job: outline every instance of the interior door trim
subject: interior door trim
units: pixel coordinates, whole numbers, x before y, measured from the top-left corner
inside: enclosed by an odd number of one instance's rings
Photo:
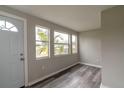
[[[27,47],[27,19],[26,19],[22,17],[17,16],[13,14],[6,12],[0,10],[0,15],[3,16],[9,17],[21,20],[24,22],[24,33],[23,31],[24,35],[24,40],[23,38],[24,42],[24,59],[25,57],[24,64],[24,77],[25,87],[28,86],[28,60]]]

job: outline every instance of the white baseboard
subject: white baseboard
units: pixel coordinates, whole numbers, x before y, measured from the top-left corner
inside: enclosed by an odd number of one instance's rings
[[[101,83],[100,88],[111,88],[107,86],[106,86]]]
[[[44,80],[45,79],[52,76],[65,70],[75,65],[80,64],[80,62],[76,62],[78,63],[75,63],[69,66],[59,70],[59,71],[54,72],[48,75],[38,79],[31,82],[29,82],[28,86],[30,86]]]
[[[93,64],[86,63],[84,62],[80,62],[80,64],[88,65],[91,66],[99,68],[102,68],[102,66]]]

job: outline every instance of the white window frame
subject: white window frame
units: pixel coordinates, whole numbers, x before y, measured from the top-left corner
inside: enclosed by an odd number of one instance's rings
[[[54,33],[56,32],[64,34],[67,34],[68,36],[68,43],[55,43],[54,41],[56,40],[54,39],[53,43],[54,43],[54,47],[56,45],[60,45],[58,44],[63,45],[68,45],[68,54],[58,54],[56,55],[55,52],[55,47],[54,49],[54,56],[62,56],[71,54],[70,53],[70,48],[69,50],[70,46],[70,34],[63,31],[55,30],[54,29]],[[53,36],[53,38],[54,38],[54,34]]]
[[[48,56],[38,57],[36,55],[36,44],[35,47],[35,54],[36,60],[45,59],[51,58],[50,57],[50,28],[43,26],[39,25],[35,25],[35,45],[37,41],[38,42],[48,43]],[[48,41],[40,41],[36,40],[36,27],[40,27],[41,28],[49,30],[48,31]]]
[[[72,54],[76,54],[78,53],[78,42],[77,35],[76,34],[72,34],[71,36],[71,40],[72,44],[71,45],[71,49],[72,53],[71,51]],[[75,36],[76,40],[75,44],[76,42],[75,46],[76,44],[76,52],[74,53],[73,50],[73,40],[72,42],[73,39],[72,40],[73,36]]]

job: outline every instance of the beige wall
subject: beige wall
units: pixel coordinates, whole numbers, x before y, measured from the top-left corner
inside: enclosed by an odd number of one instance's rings
[[[56,29],[64,31],[69,33],[70,34],[77,34],[78,36],[78,33],[74,31],[63,27],[52,23],[45,20],[34,17],[26,14],[4,6],[0,6],[0,10],[16,15],[27,19],[27,31],[28,51],[27,50],[28,54],[28,77],[29,75],[28,81],[29,83],[37,80],[43,77],[59,70],[66,67],[71,65],[77,62],[79,62],[79,54],[68,55],[64,56],[59,56],[57,57],[53,56],[53,39],[52,37],[50,38],[51,40],[51,52],[50,50],[51,54],[51,58],[49,59],[44,59],[36,60],[35,55],[35,26],[36,24],[39,25],[47,27],[51,28],[50,29],[51,37],[53,35],[54,29]]]
[[[95,30],[85,31],[87,32],[82,32],[79,34],[80,46],[80,56],[81,62],[85,62],[85,63],[101,65],[102,67],[102,84],[107,87],[124,87],[124,73],[123,75],[124,67],[124,6],[118,6],[106,10],[102,12],[102,18],[101,16],[102,23],[101,32],[99,29]],[[99,63],[100,62],[102,63]]]
[[[93,65],[101,66],[101,32],[103,32],[99,29],[95,29],[97,30],[91,30],[82,32],[79,34],[79,38],[80,52],[80,61],[83,63],[85,63]]]
[[[103,11],[102,14],[102,45],[102,68],[102,84],[109,87],[124,87],[124,6],[119,6]]]
[[[103,85],[111,87],[124,87],[124,73],[123,75],[124,67],[124,20],[124,6],[119,6],[103,11],[102,14],[102,32],[99,31],[83,32],[80,34],[80,47],[81,61],[99,65],[101,64],[99,63],[101,59],[100,55],[100,47],[101,45],[102,55],[102,63],[101,61],[102,69],[102,81]],[[27,19],[28,26],[28,33],[27,37],[28,43],[28,56],[29,74],[28,72],[29,78],[29,82],[31,82],[50,74],[50,73],[55,72],[70,65],[79,61],[79,54],[75,55],[62,56],[56,57],[52,56],[51,59],[47,59],[37,60],[35,58],[35,32],[34,30],[35,24],[39,24],[50,28],[51,30],[51,36],[52,34],[54,29],[60,29],[69,33],[73,33],[78,34],[77,32],[71,30],[54,24],[49,22],[42,19],[37,18],[17,11],[9,8],[3,7],[5,6],[0,6],[0,10],[2,10],[16,15]],[[52,43],[51,43],[51,55],[53,52],[53,47]],[[52,40],[50,41],[53,42],[53,38],[50,39]],[[100,42],[100,38],[102,38],[101,40]],[[101,34],[100,36],[98,35]]]

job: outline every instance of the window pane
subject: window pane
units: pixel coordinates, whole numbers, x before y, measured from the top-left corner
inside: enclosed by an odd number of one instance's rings
[[[8,22],[6,22],[6,28],[8,28],[8,29],[14,26],[12,23]]]
[[[13,32],[18,32],[18,29],[15,27],[13,27],[9,30]]]
[[[5,21],[4,20],[0,20],[0,27],[5,27]]]
[[[0,30],[4,31],[17,32],[18,32],[18,29],[15,27],[17,26],[15,26],[11,23],[4,20],[0,20]]]
[[[5,31],[9,31],[10,30],[5,27],[1,27],[3,28],[1,30]]]
[[[54,43],[68,43],[68,34],[66,34],[58,32],[54,32]]]
[[[55,44],[54,47],[54,53],[55,55],[68,54],[68,45],[59,44]]]
[[[74,35],[72,35],[72,44],[75,44],[76,42],[76,36]]]
[[[77,46],[76,45],[72,45],[72,51],[73,49],[72,53],[77,53]]]
[[[40,42],[36,42],[36,58],[48,56],[48,43]]]
[[[72,53],[77,53],[77,36],[76,35],[72,35]]]
[[[41,41],[48,41],[49,39],[48,35],[49,37],[49,29],[43,28],[39,26],[36,26],[36,30],[35,28],[36,32],[36,40]]]

